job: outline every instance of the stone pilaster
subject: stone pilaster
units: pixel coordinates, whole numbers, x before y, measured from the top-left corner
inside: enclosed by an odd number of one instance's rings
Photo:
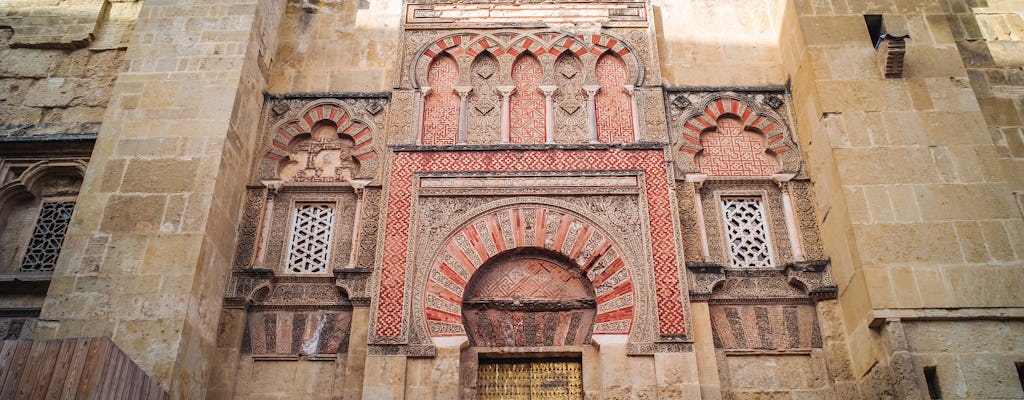
[[[77,216],[72,221],[41,318],[40,338],[57,338],[108,335],[147,373],[163,383],[175,398],[203,398],[215,353],[218,321],[244,195],[247,174],[257,151],[257,124],[284,1],[233,0],[210,3],[172,0],[144,4],[110,101],[79,198]]]

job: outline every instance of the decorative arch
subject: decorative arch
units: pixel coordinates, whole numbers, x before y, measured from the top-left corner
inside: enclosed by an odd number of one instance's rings
[[[313,135],[314,128],[329,124],[336,128],[336,134],[339,139],[351,139],[351,145],[345,147],[356,164],[365,164],[376,159],[377,153],[373,145],[373,131],[369,124],[359,119],[353,118],[354,113],[340,102],[333,100],[314,101],[300,111],[296,118],[285,120],[276,125],[271,131],[275,132],[268,151],[260,161],[259,179],[280,179],[281,166],[296,160],[295,145],[297,141]],[[372,168],[361,168],[358,175],[362,177],[373,173]]]
[[[596,313],[596,300],[593,287],[580,270],[571,262],[558,254],[534,248],[523,248],[502,253],[488,260],[468,282],[462,301],[463,322],[471,345],[491,347],[581,346],[589,344]]]
[[[795,160],[787,154],[792,149],[791,142],[787,137],[784,125],[774,118],[758,111],[745,101],[737,97],[723,96],[711,99],[702,105],[699,112],[687,118],[683,126],[682,138],[683,142],[678,150],[693,157],[695,168],[705,174],[723,176],[768,176],[781,171],[796,171],[799,160]]]
[[[54,269],[86,170],[85,160],[42,160],[30,165],[15,179],[0,187],[0,273],[48,273]]]
[[[510,143],[521,144],[544,143],[546,136],[545,130],[546,116],[546,110],[545,99],[539,88],[543,83],[544,78],[542,65],[530,51],[518,56],[512,65],[511,78],[516,89],[511,96],[509,109],[510,119]]]
[[[576,34],[554,31],[539,31],[530,33],[510,32],[502,32],[487,34],[475,32],[459,33],[445,36],[427,44],[412,57],[410,82],[414,88],[429,86],[426,81],[429,67],[441,54],[448,54],[458,59],[465,54],[467,62],[486,50],[499,59],[506,55],[515,58],[528,52],[539,58],[549,57],[548,63],[567,50],[580,58],[590,57],[589,65],[593,65],[593,59],[607,52],[614,54],[625,62],[627,73],[627,83],[637,86],[642,84],[644,77],[644,69],[640,58],[627,42],[607,32],[582,34]]]
[[[58,175],[66,175],[84,178],[88,164],[82,160],[46,160],[32,164],[21,173],[18,178],[0,187],[0,213],[4,208],[6,203],[12,199],[29,196],[37,198],[43,196],[41,185],[47,177]]]
[[[628,72],[625,64],[618,54],[609,50],[602,53],[595,64],[595,76],[601,88],[596,96],[596,113],[598,136],[598,141],[604,143],[633,143],[635,135],[633,120],[632,100],[626,89],[628,78]]]
[[[485,50],[475,55],[470,67],[469,80],[473,89],[469,94],[467,104],[467,142],[497,142],[500,138],[500,124],[501,100],[497,94],[496,88],[499,84],[501,69],[500,63],[490,51]]]
[[[547,252],[561,258],[586,277],[593,288],[597,307],[593,334],[628,334],[632,327],[635,298],[634,282],[626,261],[613,238],[592,222],[566,210],[539,204],[520,204],[492,210],[477,216],[458,229],[440,245],[438,252],[429,264],[423,304],[428,334],[432,337],[465,335],[462,305],[467,285],[485,264],[499,256],[518,249],[533,249]]]
[[[567,141],[562,138],[585,138],[587,126],[587,98],[582,88],[585,76],[583,69],[583,64],[576,52],[566,49],[557,57],[553,66],[554,81],[558,88],[555,92],[553,101],[557,105],[553,108],[555,124],[555,132],[556,141]]]
[[[422,144],[429,145],[453,145],[458,142],[460,110],[460,100],[454,91],[454,87],[459,83],[459,67],[454,57],[446,52],[443,52],[431,61],[427,74],[427,82],[431,90],[424,100],[423,117]]]

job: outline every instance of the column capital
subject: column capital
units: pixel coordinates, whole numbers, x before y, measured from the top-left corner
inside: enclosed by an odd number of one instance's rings
[[[465,99],[472,90],[474,88],[471,86],[465,86],[459,85],[461,86],[453,86],[453,90],[457,92],[460,97],[461,98]]]
[[[268,191],[275,192],[281,189],[284,185],[284,181],[275,179],[276,180],[262,180],[261,183],[270,190]]]
[[[784,173],[776,174],[772,175],[772,180],[781,188],[785,188],[786,184],[792,180],[796,175],[791,173],[788,174]]]
[[[510,96],[515,91],[516,87],[514,86],[497,86],[496,89],[503,98],[506,98]]]
[[[550,85],[543,85],[538,87],[545,96],[548,97],[552,96],[557,89],[559,88],[558,86]]]
[[[589,97],[594,97],[600,89],[601,87],[598,85],[585,85],[581,87],[585,92],[586,92]]]
[[[633,95],[635,90],[635,86],[633,85],[624,85],[624,87],[628,94]]]
[[[421,86],[420,88],[420,92],[422,96],[426,96],[430,93],[431,89],[431,87],[429,86]]]

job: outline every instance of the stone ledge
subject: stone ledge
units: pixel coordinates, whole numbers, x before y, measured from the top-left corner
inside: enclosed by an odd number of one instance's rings
[[[878,329],[890,320],[909,321],[944,321],[967,320],[1017,320],[1024,319],[1024,307],[1016,308],[998,307],[1000,308],[931,308],[909,309],[875,309],[868,312],[869,328]]]
[[[669,147],[670,143],[660,142],[640,142],[638,143],[610,143],[576,144],[569,143],[559,144],[478,144],[452,145],[390,145],[389,149],[396,152],[442,152],[473,151],[523,151],[556,150],[572,151],[583,150],[609,150],[613,149],[632,150],[663,150]]]

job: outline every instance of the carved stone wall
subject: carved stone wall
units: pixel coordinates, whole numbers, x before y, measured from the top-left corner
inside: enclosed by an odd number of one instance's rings
[[[701,173],[720,176],[759,176],[766,177],[776,173],[802,174],[802,162],[792,133],[788,94],[784,90],[686,91],[673,89],[668,91],[667,104],[668,116],[677,170],[682,173]]]
[[[387,95],[360,95],[360,96],[328,98],[300,96],[270,97],[265,104],[263,114],[264,155],[258,162],[257,170],[253,177],[254,185],[263,180],[281,180],[309,184],[325,184],[349,182],[353,180],[374,180],[380,172],[380,156],[383,151],[382,134],[386,112],[389,103]],[[314,138],[314,128],[319,128],[323,132],[324,127],[331,127],[335,135],[321,134]]]
[[[447,196],[524,194],[522,187],[539,186],[526,192],[554,196],[560,192],[578,195],[591,190],[583,179],[574,187],[557,188],[546,174],[528,174],[538,168],[563,172],[559,182],[574,182],[569,176],[617,171],[621,174],[641,168],[643,180],[633,177],[631,186],[621,187],[621,178],[602,178],[614,188],[601,190],[640,195],[639,213],[633,223],[651,228],[648,245],[626,248],[632,271],[653,271],[653,275],[633,276],[651,286],[653,307],[637,315],[660,318],[641,324],[634,322],[634,335],[643,335],[638,340],[648,343],[687,337],[686,304],[676,301],[684,295],[675,290],[680,284],[672,271],[678,271],[681,252],[676,243],[670,198],[660,150],[584,150],[544,152],[524,151],[519,152],[473,151],[422,152],[409,149],[396,153],[387,188],[388,196],[383,248],[378,250],[382,270],[373,280],[374,292],[378,284],[381,295],[375,299],[371,308],[371,341],[375,343],[423,343],[422,317],[405,299],[426,299],[425,295],[413,293],[427,287],[427,276],[438,277],[436,299],[462,295],[462,288],[445,286],[444,282],[467,281],[476,267],[499,250],[502,242],[508,249],[516,245],[514,232],[522,232],[522,239],[536,236],[536,230],[496,229],[504,219],[511,228],[516,213],[499,212],[468,225],[462,225],[473,219],[468,215],[456,226],[444,228],[445,215],[457,216],[487,199],[477,197],[443,200]],[[592,246],[601,246],[595,231],[573,224],[571,219],[551,219],[545,228],[545,236],[550,232],[552,247],[555,238],[564,236],[565,243],[575,243],[571,248],[559,247],[555,250],[570,255],[587,253]],[[453,256],[436,259],[437,275],[415,273],[422,266],[429,266],[435,250],[449,248],[442,242],[429,242],[446,237],[459,226],[469,230],[455,236]],[[419,227],[412,238],[417,243],[414,250],[405,246],[410,237],[409,226]],[[635,237],[635,224],[623,230],[621,236],[600,235],[606,237]],[[453,174],[482,173],[464,183]],[[457,310],[438,303],[438,308],[456,316]],[[609,215],[608,223],[625,223],[622,218]],[[640,326],[648,323],[656,327],[653,335]],[[535,212],[518,213],[524,218],[535,218]],[[452,267],[467,265],[461,275]],[[469,238],[474,236],[483,239],[475,245]],[[560,221],[568,221],[559,236]],[[587,259],[578,259],[579,265],[587,265]],[[506,204],[528,201],[510,199]],[[615,260],[606,253],[601,259]],[[457,323],[449,332],[458,333]],[[432,176],[447,177],[443,179],[427,179]],[[579,206],[565,205],[571,210]],[[588,240],[576,240],[586,235]],[[638,267],[647,263],[653,267]]]

